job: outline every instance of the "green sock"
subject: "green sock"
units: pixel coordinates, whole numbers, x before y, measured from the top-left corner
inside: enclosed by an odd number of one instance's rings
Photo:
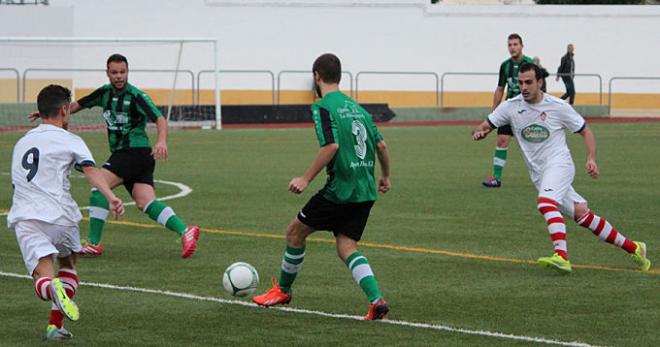
[[[302,265],[304,259],[305,253],[305,247],[299,248],[294,248],[287,245],[285,253],[282,259],[280,276],[278,285],[286,293],[290,292],[293,283]]]
[[[379,299],[383,297],[381,293],[374,275],[366,257],[365,257],[358,252],[355,252],[346,259],[346,263],[354,278],[366,295],[370,303],[374,303]]]
[[[180,236],[182,236],[187,227],[187,226],[175,213],[172,208],[166,205],[158,200],[153,200],[145,206],[144,212],[153,220],[164,226],[168,229],[175,232]]]
[[[94,188],[91,192],[89,203],[90,204],[89,213],[90,220],[89,229],[87,240],[92,244],[97,245],[101,242],[104,225],[109,213],[109,203],[102,193]]]
[[[502,181],[502,173],[503,169],[506,164],[507,155],[508,151],[508,148],[504,148],[496,147],[495,154],[493,160],[493,175],[497,181]]]

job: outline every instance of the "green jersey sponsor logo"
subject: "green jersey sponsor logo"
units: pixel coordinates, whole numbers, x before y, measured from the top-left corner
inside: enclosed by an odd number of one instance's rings
[[[549,138],[550,134],[549,130],[543,126],[537,124],[533,124],[526,127],[521,130],[521,137],[525,140],[529,142],[536,143],[540,143],[544,141]]]

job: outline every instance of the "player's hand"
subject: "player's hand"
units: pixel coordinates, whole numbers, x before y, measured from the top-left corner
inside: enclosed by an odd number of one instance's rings
[[[479,127],[478,127],[474,129],[473,128],[472,135],[473,140],[478,141],[485,138],[488,135],[489,131],[485,130],[483,130]]]
[[[391,182],[389,177],[381,177],[379,181],[378,191],[382,193],[384,193],[388,192],[391,188]]]
[[[33,122],[39,118],[40,116],[39,112],[33,112],[28,115],[28,120],[29,118],[30,122]]]
[[[168,148],[166,143],[160,142],[158,142],[153,146],[151,154],[155,160],[166,160],[168,157]]]
[[[289,186],[289,191],[298,194],[302,193],[305,190],[309,183],[309,181],[303,177],[295,177],[290,181]]]
[[[591,159],[588,159],[586,163],[586,170],[589,175],[593,178],[595,179],[598,178],[599,174],[599,170],[595,160]]]
[[[110,209],[113,215],[117,218],[123,215],[125,212],[124,206],[122,200],[116,197],[112,198],[114,199],[109,200]]]

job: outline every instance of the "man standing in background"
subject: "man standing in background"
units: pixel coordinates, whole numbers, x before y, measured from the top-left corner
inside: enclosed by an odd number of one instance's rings
[[[574,103],[575,96],[574,77],[575,73],[574,52],[574,47],[572,43],[567,46],[567,52],[561,59],[560,65],[557,71],[556,82],[561,77],[563,82],[566,87],[566,93],[559,97],[564,100],[569,99],[569,104],[573,105]]]

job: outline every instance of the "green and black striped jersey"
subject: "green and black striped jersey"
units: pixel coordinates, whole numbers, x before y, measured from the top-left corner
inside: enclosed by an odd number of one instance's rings
[[[507,100],[520,94],[520,90],[518,82],[518,72],[520,65],[525,62],[534,63],[533,59],[527,56],[523,55],[522,59],[516,62],[511,58],[507,59],[501,64],[499,72],[498,87],[506,87],[507,91]]]
[[[147,118],[154,121],[162,115],[148,96],[140,90],[132,85],[127,83],[126,88],[121,91],[115,91],[110,84],[103,85],[90,94],[78,100],[78,104],[83,108],[90,108],[98,106],[103,108],[103,116],[107,127],[109,144],[111,152],[127,148],[131,148],[150,147],[148,136],[145,130]]]

